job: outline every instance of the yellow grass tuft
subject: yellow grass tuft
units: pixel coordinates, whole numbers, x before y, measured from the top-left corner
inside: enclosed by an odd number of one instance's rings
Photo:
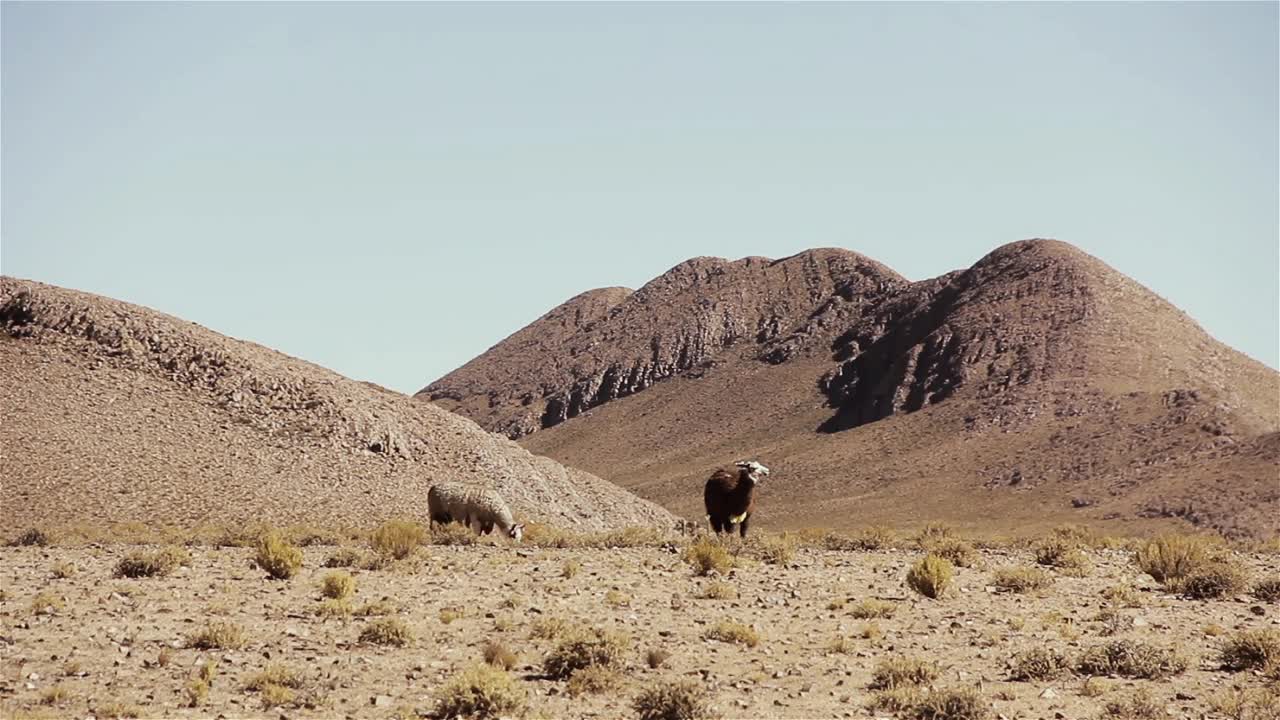
[[[476,664],[451,679],[434,693],[435,706],[433,715],[437,717],[457,717],[488,718],[504,716],[516,716],[523,713],[527,702],[527,694],[507,672],[486,664]]]
[[[950,562],[933,554],[928,554],[911,568],[906,577],[906,584],[918,593],[930,598],[937,599],[943,596],[952,578],[953,568]]]
[[[375,552],[384,557],[401,560],[409,556],[424,540],[426,536],[426,530],[419,524],[411,521],[399,520],[392,520],[383,523],[371,534],[370,543]]]
[[[342,571],[335,571],[326,574],[321,583],[321,592],[324,597],[336,600],[344,600],[354,594],[356,587],[356,581],[349,573]]]
[[[268,531],[261,535],[256,545],[255,563],[275,579],[288,579],[294,576],[301,567],[303,562],[303,555],[300,549],[290,544],[276,531]]]
[[[733,566],[733,560],[724,546],[714,539],[707,537],[702,537],[687,547],[683,554],[684,560],[690,564],[697,575],[706,576],[713,574],[726,575]]]
[[[719,623],[704,634],[704,638],[730,643],[739,644],[748,647],[756,647],[759,643],[759,636],[755,629],[748,625],[734,621],[726,620]]]

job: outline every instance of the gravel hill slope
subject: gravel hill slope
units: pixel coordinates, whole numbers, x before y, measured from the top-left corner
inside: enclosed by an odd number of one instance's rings
[[[436,480],[459,480],[496,485],[519,516],[581,529],[672,523],[666,511],[594,476],[539,457],[461,417],[382,388],[349,379],[295,358],[139,306],[6,276],[0,280],[0,466],[3,472],[0,501],[6,524],[38,520],[49,523],[120,521],[233,523],[251,521],[365,524],[391,516],[426,517],[426,488]]]

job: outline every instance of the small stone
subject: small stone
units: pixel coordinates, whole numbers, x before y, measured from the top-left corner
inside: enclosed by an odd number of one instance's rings
[[[390,696],[384,695],[378,695],[371,698],[371,705],[378,707],[385,707],[390,706],[392,699]]]
[[[1039,694],[1039,697],[1043,699],[1052,699],[1057,697],[1057,693],[1051,688],[1047,688]]]

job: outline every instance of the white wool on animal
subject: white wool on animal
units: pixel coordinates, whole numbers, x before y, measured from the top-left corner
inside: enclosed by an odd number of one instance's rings
[[[507,504],[495,489],[479,486],[460,483],[439,483],[431,487],[428,493],[429,512],[433,523],[444,517],[468,525],[478,523],[482,526],[496,526],[504,533],[509,534],[515,524],[513,516]]]

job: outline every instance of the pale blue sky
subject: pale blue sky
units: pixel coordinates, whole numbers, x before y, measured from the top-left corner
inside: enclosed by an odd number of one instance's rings
[[[1156,290],[1224,341],[1275,367],[1280,361],[1280,177],[1277,3],[775,4],[6,3],[2,4],[2,219],[0,271],[140,303],[398,390],[413,392],[574,294],[592,287],[641,284],[691,255],[782,257],[814,246],[840,246],[866,253],[916,280],[967,266],[1001,243],[1039,235],[1071,241]]]

